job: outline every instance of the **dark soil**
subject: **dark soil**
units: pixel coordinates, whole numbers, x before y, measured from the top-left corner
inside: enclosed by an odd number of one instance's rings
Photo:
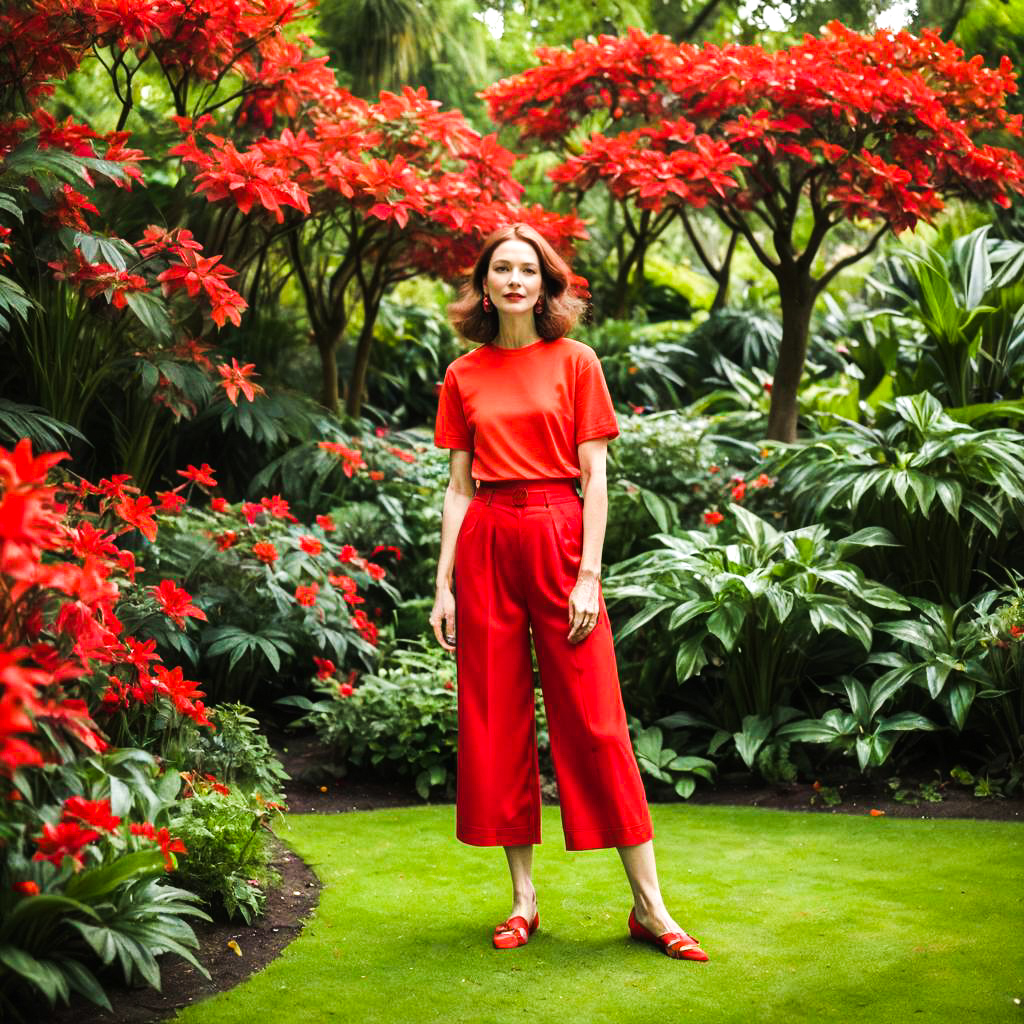
[[[313,872],[282,844],[274,863],[282,878],[282,885],[268,894],[267,913],[252,925],[196,922],[194,926],[201,943],[197,957],[211,973],[208,981],[188,963],[170,954],[161,958],[162,993],[148,988],[107,989],[114,1011],[110,1013],[77,1000],[48,1018],[54,1024],[145,1024],[166,1020],[175,1010],[236,985],[271,962],[300,933],[305,921],[318,904],[320,883]],[[904,787],[911,791],[904,800],[895,800],[889,791],[874,789],[858,781],[835,788],[842,803],[829,807],[822,792],[809,784],[756,785],[745,779],[727,779],[714,789],[699,788],[689,800],[690,804],[744,806],[816,813],[868,814],[879,811],[890,817],[937,818],[966,818],[1024,822],[1024,798],[978,799],[968,789],[950,784],[940,788],[941,802],[920,800],[920,782],[907,782]],[[289,812],[328,814],[423,804],[409,779],[385,781],[369,776],[340,776],[332,770],[314,736],[271,732],[269,737],[291,778],[286,790]],[[546,804],[558,800],[553,782],[545,781],[542,788]],[[239,956],[227,944],[234,939],[243,954]]]

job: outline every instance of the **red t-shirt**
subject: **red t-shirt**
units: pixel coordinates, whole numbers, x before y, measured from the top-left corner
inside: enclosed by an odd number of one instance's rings
[[[514,350],[486,344],[455,359],[446,370],[435,423],[435,446],[472,451],[472,477],[479,480],[572,478],[581,476],[576,445],[600,437],[615,438],[619,432],[612,403],[597,354],[585,344],[566,338],[550,341],[542,340]]]

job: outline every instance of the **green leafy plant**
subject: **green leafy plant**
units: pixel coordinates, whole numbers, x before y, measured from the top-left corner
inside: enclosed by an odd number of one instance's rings
[[[842,528],[881,527],[891,531],[900,547],[893,552],[865,554],[869,570],[880,579],[892,578],[909,593],[963,605],[978,589],[977,571],[986,569],[995,559],[1010,558],[1024,512],[1024,464],[1018,432],[1007,429],[980,430],[951,418],[933,395],[923,393],[882,406],[881,426],[873,428],[851,422],[780,451],[768,462],[768,471],[780,477],[780,486],[793,502],[793,513],[799,522],[817,522],[824,519]]]
[[[412,777],[419,794],[426,800],[435,786],[449,787],[454,775],[457,726],[455,671],[450,656],[429,639],[397,641],[383,652],[379,667],[356,686],[327,679],[316,687],[324,696],[316,702],[302,696],[285,697],[280,703],[306,712],[293,725],[312,725],[339,767],[375,766]]]
[[[186,794],[172,822],[172,829],[183,839],[188,851],[181,865],[182,882],[230,920],[238,914],[248,924],[264,910],[267,887],[280,880],[271,866],[270,822],[281,806],[255,795],[248,795],[240,787],[228,787],[214,778],[188,773]]]
[[[906,334],[902,343],[916,351],[913,367],[905,386],[915,392],[927,390],[955,410],[997,402],[1013,391],[1024,373],[1024,243],[988,238],[992,225],[985,225],[955,240],[945,249],[930,246],[923,253],[900,248],[870,281],[888,298],[898,300],[898,308],[884,310]],[[1024,416],[1024,401],[1002,403],[1002,415]]]
[[[907,609],[906,603],[893,591],[866,578],[846,557],[865,547],[893,545],[889,532],[873,527],[838,541],[830,540],[825,526],[817,525],[783,533],[738,504],[729,506],[738,528],[734,541],[725,543],[702,531],[655,535],[660,547],[614,566],[604,591],[611,600],[629,600],[641,607],[617,632],[620,639],[646,627],[645,640],[652,653],[665,644],[674,654],[676,679],[683,684],[709,666],[718,687],[709,718],[714,726],[742,738],[733,742],[746,763],[750,765],[771,729],[780,727],[789,705],[808,680],[809,668],[824,633],[833,639],[837,633],[870,652],[873,641],[872,609]]]
[[[792,721],[784,724],[776,731],[779,737],[788,740],[830,744],[848,754],[855,754],[861,773],[880,766],[888,760],[901,733],[936,730],[937,726],[924,716],[910,711],[899,711],[889,714],[883,714],[887,704],[895,697],[907,682],[907,678],[899,673],[890,672],[877,679],[868,690],[856,679],[845,675],[840,679],[850,710],[838,708],[827,711],[820,719]]]
[[[698,777],[712,783],[715,769],[714,762],[700,756],[678,755],[675,750],[665,746],[665,738],[662,730],[657,724],[646,728],[635,718],[630,720],[630,730],[633,736],[633,744],[638,766],[641,772],[671,786],[680,797],[687,799],[695,790]]]
[[[213,775],[224,784],[275,802],[284,801],[283,784],[290,777],[273,751],[266,736],[260,732],[260,723],[249,706],[238,703],[217,705],[208,709],[208,716],[215,726],[215,731],[194,729],[178,755],[185,768],[201,775]]]

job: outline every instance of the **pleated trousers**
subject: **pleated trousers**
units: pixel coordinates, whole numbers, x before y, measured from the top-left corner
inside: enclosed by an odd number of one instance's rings
[[[581,850],[640,844],[652,837],[651,819],[630,739],[618,679],[611,628],[602,595],[597,627],[579,644],[569,644],[568,598],[577,578],[582,551],[583,503],[571,479],[481,484],[465,516],[457,539],[454,574],[458,707],[457,838],[468,844],[480,846],[537,844],[541,841],[539,784],[530,633],[537,658],[557,782],[566,850]]]

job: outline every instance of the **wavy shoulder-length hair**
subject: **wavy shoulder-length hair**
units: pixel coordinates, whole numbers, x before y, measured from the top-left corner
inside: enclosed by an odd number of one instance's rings
[[[499,317],[496,310],[485,311],[483,307],[484,283],[494,251],[502,243],[511,239],[521,240],[531,245],[536,252],[542,278],[543,312],[535,315],[535,325],[539,337],[552,340],[565,336],[577,322],[586,309],[586,303],[572,288],[572,275],[569,265],[543,237],[538,231],[526,224],[513,224],[497,230],[487,237],[470,277],[461,287],[458,299],[448,307],[448,318],[457,332],[469,340],[488,345],[498,337]]]

